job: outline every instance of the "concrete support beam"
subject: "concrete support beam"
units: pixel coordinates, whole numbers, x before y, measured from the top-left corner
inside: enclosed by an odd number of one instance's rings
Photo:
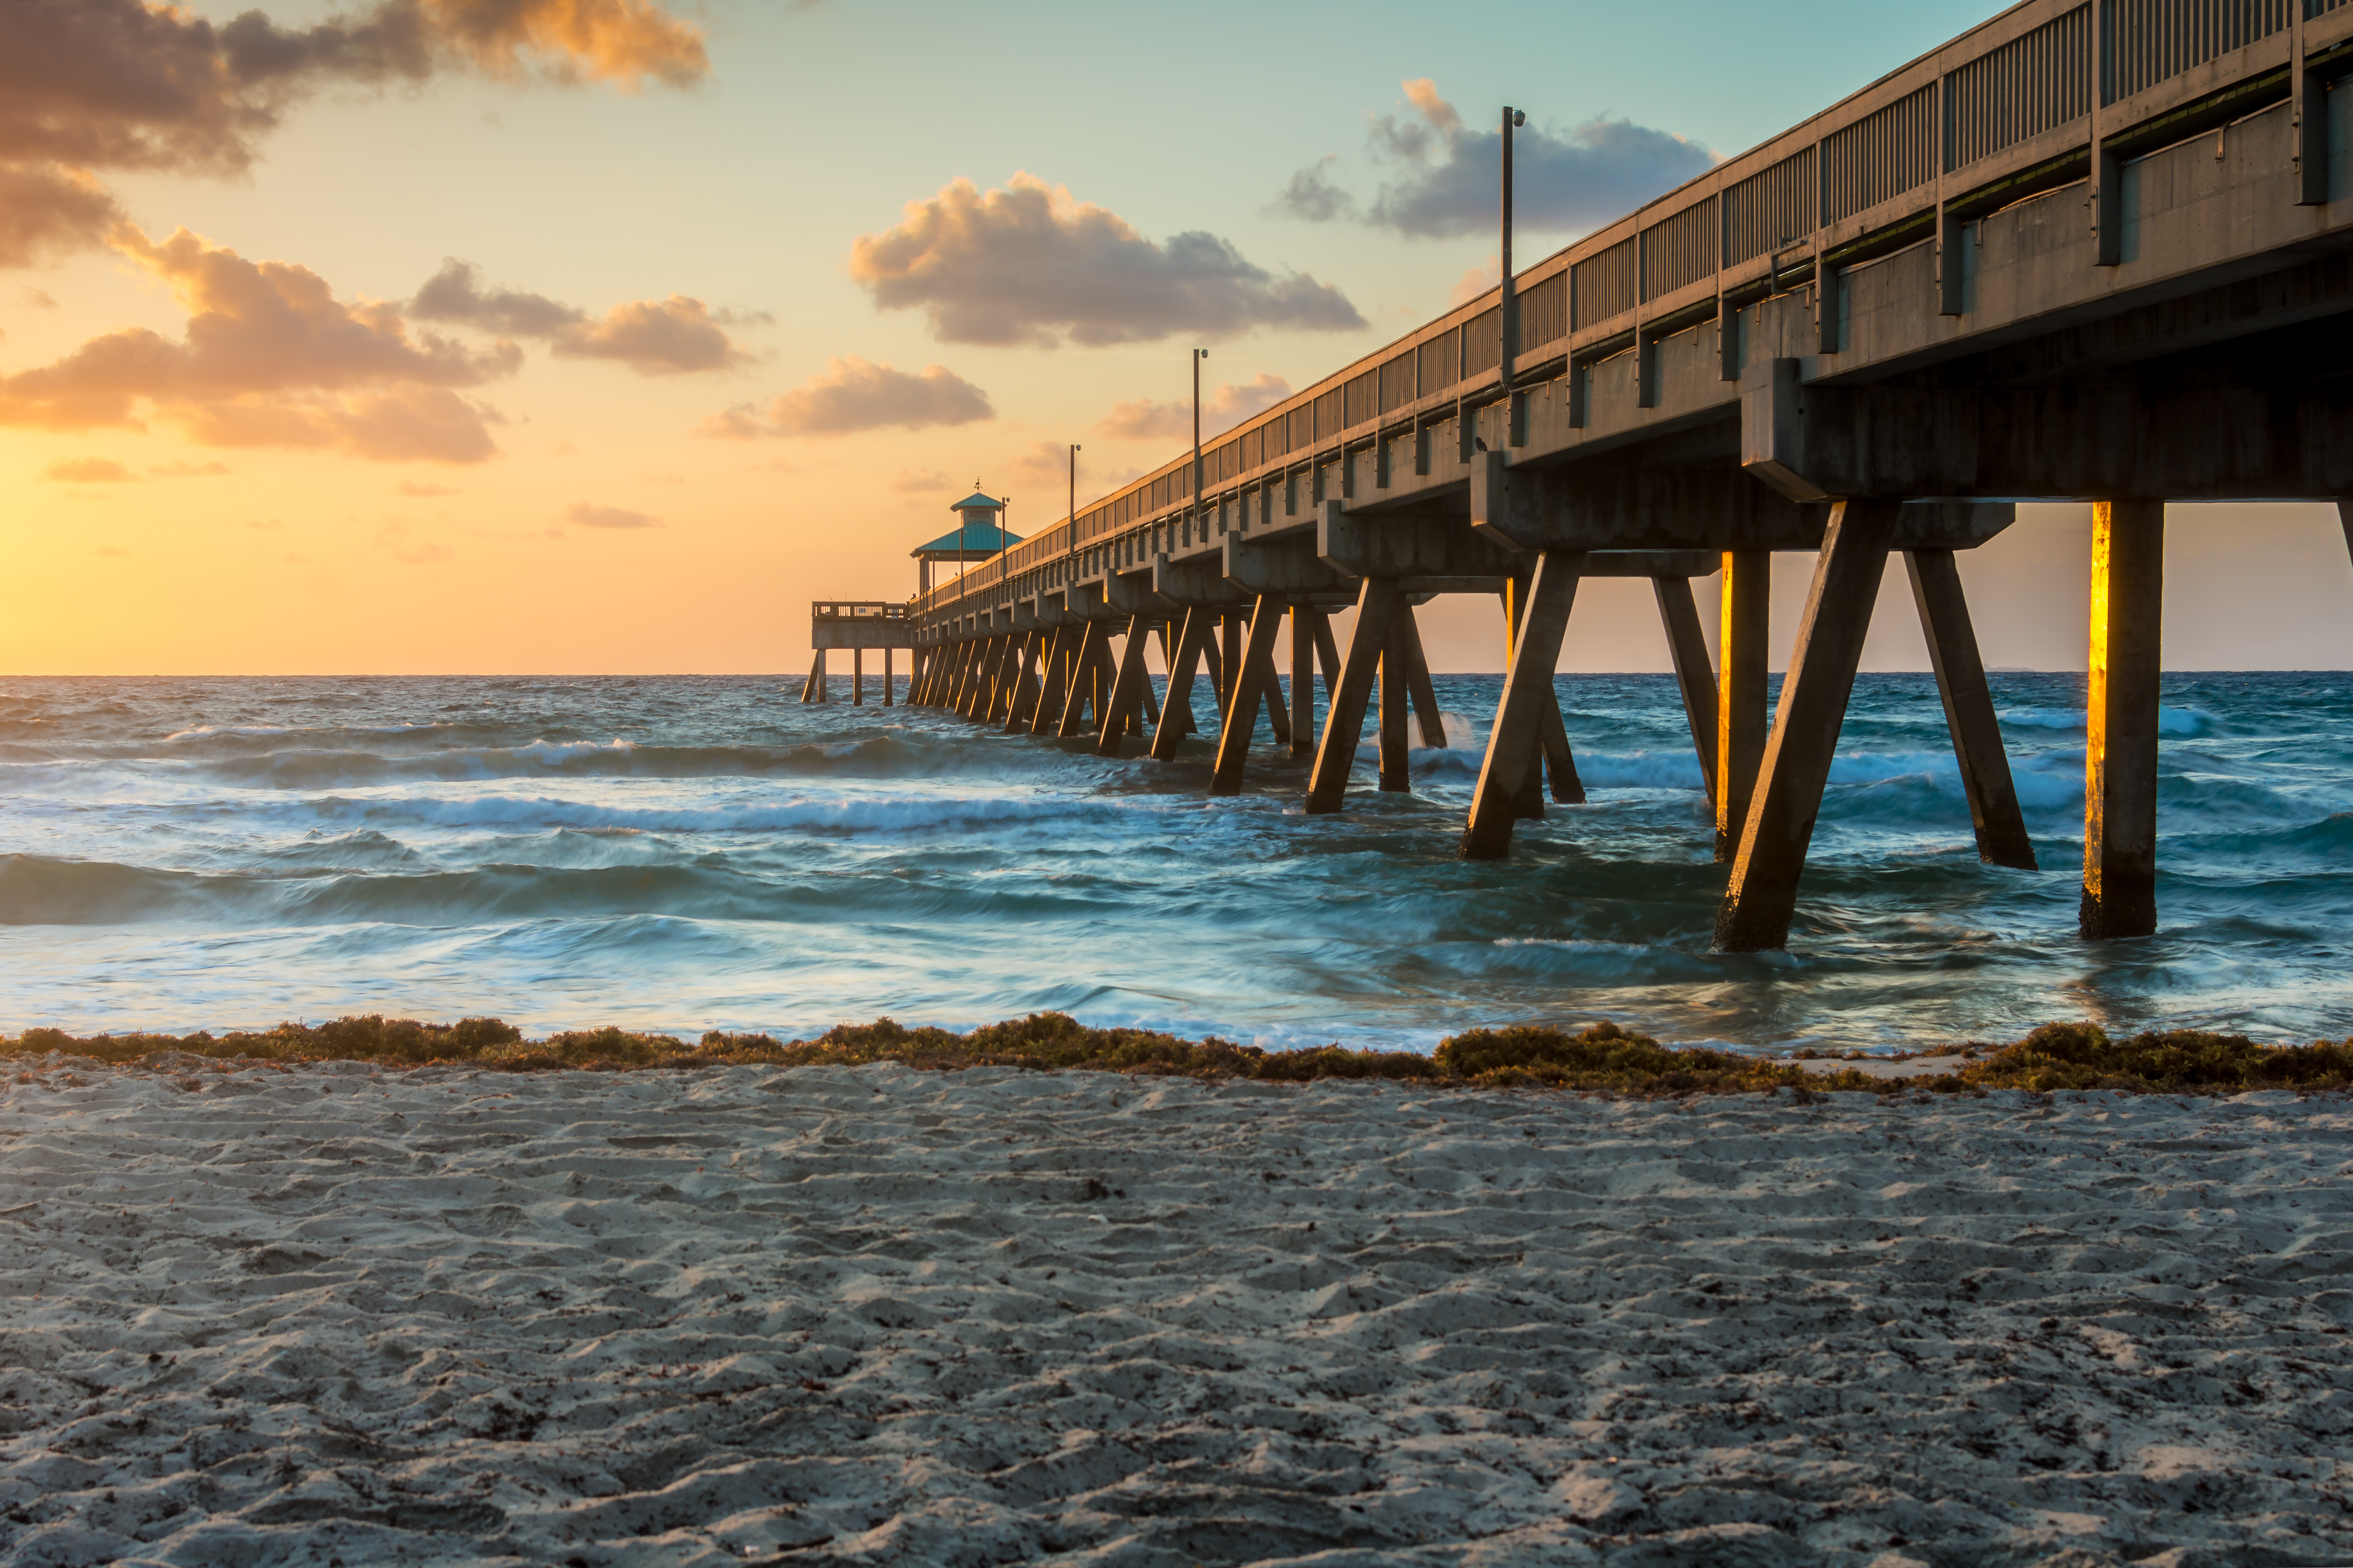
[[[1305,808],[1308,815],[1334,814],[1343,809],[1346,786],[1382,651],[1388,643],[1391,621],[1402,607],[1403,595],[1394,578],[1366,577],[1362,584],[1349,648],[1329,709],[1311,778]]]
[[[1052,626],[1041,663],[1039,691],[1029,728],[1031,734],[1041,734],[1059,722],[1067,696],[1069,666],[1072,643],[1081,629],[1071,623],[1065,622]]]
[[[805,681],[801,700],[804,704],[826,701],[826,649],[815,648],[812,653],[810,668]]]
[[[1721,591],[1715,776],[1715,859],[1726,865],[1736,858],[1767,744],[1770,567],[1769,552],[1744,551],[1725,553]]]
[[[1315,647],[1313,625],[1321,613],[1304,605],[1293,605],[1291,611],[1291,704],[1292,748],[1295,756],[1313,752],[1315,730],[1314,688]]]
[[[893,706],[893,649],[887,644],[883,649],[882,705],[887,708]]]
[[[1410,605],[1401,604],[1392,618],[1388,635],[1380,658],[1377,735],[1378,789],[1385,793],[1410,793],[1409,717],[1410,679],[1406,646],[1413,614]]]
[[[2078,928],[2088,940],[2152,935],[2157,926],[2155,889],[2164,502],[2126,500],[2095,504],[2092,559],[2084,886]]]
[[[1539,712],[1539,742],[1550,779],[1550,798],[1555,804],[1583,805],[1587,798],[1566,731],[1565,722],[1556,700]]]
[[[1236,687],[1242,678],[1245,618],[1240,609],[1227,609],[1221,616],[1220,634],[1221,652],[1212,662],[1212,671],[1218,691],[1221,727],[1230,722],[1234,711]]]
[[[1757,785],[1714,931],[1716,952],[1750,952],[1786,947],[1796,894],[1896,524],[1897,504],[1890,500],[1849,500],[1836,507],[1797,637]]]
[[[1150,622],[1140,613],[1132,618],[1111,694],[1099,727],[1098,748],[1102,754],[1118,756],[1124,740],[1142,709],[1150,684],[1145,660]]]
[[[1018,732],[1027,728],[1034,715],[1037,694],[1036,668],[1045,634],[1033,629],[1016,633],[1016,650],[1011,695],[1004,713],[1006,733]]]
[[[1482,454],[1472,468],[1469,499],[1472,531],[1501,548],[1515,550],[1579,550],[1589,554],[1584,575],[1705,575],[1715,563],[1695,561],[1696,552],[1819,550],[1828,525],[1831,505],[1812,486],[1796,500],[1741,468],[1728,435],[1669,443],[1638,453],[1613,452],[1543,468],[1504,464],[1502,453]],[[1903,510],[1898,547],[1971,548],[1998,534],[2014,520],[2015,508],[1997,501],[1912,502]]]
[[[1174,761],[1183,736],[1197,730],[1191,709],[1191,691],[1204,650],[1213,632],[1214,611],[1198,606],[1187,610],[1169,663],[1169,685],[1161,721],[1155,731],[1150,754],[1155,760]]]
[[[1464,859],[1500,859],[1508,856],[1514,822],[1519,815],[1517,800],[1543,746],[1543,713],[1559,714],[1552,681],[1583,561],[1577,552],[1541,552],[1527,589],[1525,612],[1519,616],[1508,671],[1461,847]]]
[[[1743,467],[1789,500],[1806,503],[1845,493],[2065,500],[2152,492],[2184,500],[2332,499],[2353,490],[2353,403],[2328,384],[2270,386],[2232,382],[2229,365],[2168,377],[2116,373],[2081,374],[2050,384],[1957,388],[1804,384],[1799,361],[1781,359],[1741,392]],[[1898,537],[1898,547],[1967,547],[1967,542]]]
[[[1254,596],[1277,592],[1287,598],[1318,593],[1354,595],[1356,577],[1343,574],[1316,555],[1313,535],[1303,530],[1280,542],[1261,542],[1229,533],[1222,542],[1223,574],[1228,584]]]
[[[1448,742],[1416,619],[1409,607],[1399,618],[1399,630],[1412,705],[1425,748],[1447,749]]]
[[[1514,820],[1543,820],[1546,816],[1545,765],[1548,753],[1547,732],[1554,725],[1546,724],[1540,709],[1536,752],[1532,755],[1525,779],[1513,799]],[[1528,572],[1507,580],[1502,593],[1506,671],[1512,669],[1517,641],[1530,600],[1533,558]],[[1553,704],[1556,713],[1554,723],[1557,724],[1556,699]]]
[[[1947,721],[1982,862],[2027,870],[2039,868],[2024,824],[1953,552],[1907,551],[1907,568]]]
[[[1425,578],[1497,576],[1508,573],[1512,563],[1507,552],[1472,532],[1457,516],[1422,508],[1357,514],[1339,500],[1326,500],[1317,520],[1315,554],[1328,566],[1351,577]]]
[[[1273,651],[1282,623],[1283,605],[1271,596],[1261,596],[1251,618],[1247,645],[1239,658],[1240,676],[1229,696],[1208,793],[1217,797],[1240,794],[1261,703],[1263,700],[1272,711],[1280,712],[1274,684]]]
[[[1096,670],[1106,651],[1105,627],[1103,622],[1090,619],[1085,625],[1073,663],[1063,710],[1056,731],[1059,738],[1068,738],[1082,733],[1096,683]]]
[[[1691,580],[1685,576],[1653,576],[1652,584],[1692,737],[1712,810],[1716,797],[1716,691]]]

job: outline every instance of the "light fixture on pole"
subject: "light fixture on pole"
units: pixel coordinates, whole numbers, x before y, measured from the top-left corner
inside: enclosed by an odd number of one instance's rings
[[[1074,540],[1076,533],[1075,489],[1076,458],[1082,447],[1080,444],[1071,444],[1069,447],[1070,499],[1069,525]]]
[[[1196,348],[1191,356],[1192,382],[1193,460],[1192,468],[1192,515],[1198,526],[1203,541],[1207,540],[1206,522],[1202,517],[1203,468],[1201,447],[1200,365],[1207,356],[1207,350]]]
[[[1513,388],[1516,320],[1512,247],[1514,188],[1514,131],[1526,122],[1525,113],[1505,105],[1501,115],[1500,242],[1499,382],[1508,399]],[[1506,418],[1511,417],[1507,402]]]

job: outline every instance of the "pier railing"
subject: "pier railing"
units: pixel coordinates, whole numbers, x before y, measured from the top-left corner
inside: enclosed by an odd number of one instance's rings
[[[1905,248],[2030,195],[2089,179],[2094,224],[2116,201],[2114,159],[2139,155],[2315,88],[2322,70],[2353,61],[2353,0],[2026,0],[1766,143],[1740,154],[1514,277],[1514,384],[1538,382],[1617,355],[1827,273]],[[1451,310],[1225,434],[1202,453],[1204,494],[1259,484],[1500,398],[1504,316],[1499,288]],[[925,616],[1023,573],[1113,542],[1112,535],[1184,516],[1195,501],[1189,451],[1062,521],[917,597],[913,609]]]

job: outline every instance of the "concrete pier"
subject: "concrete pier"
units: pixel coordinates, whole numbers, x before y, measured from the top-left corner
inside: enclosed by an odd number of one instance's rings
[[[2086,8],[2079,0],[2028,0],[1522,271],[1384,345],[1022,540],[1003,532],[1003,503],[978,491],[955,505],[964,526],[920,550],[924,586],[902,610],[919,660],[910,697],[960,710],[986,679],[992,715],[1112,748],[1150,721],[1152,756],[1168,762],[1195,726],[1190,688],[1205,668],[1219,709],[1211,788],[1236,789],[1261,702],[1295,752],[1313,750],[1306,810],[1338,812],[1370,709],[1387,788],[1409,783],[1406,741],[1443,739],[1409,616],[1440,594],[1500,597],[1509,675],[1461,839],[1473,859],[1507,854],[1514,822],[1584,797],[1552,673],[1578,576],[1651,578],[1713,817],[1694,837],[1730,867],[1716,935],[1727,950],[1783,943],[1869,615],[1890,551],[1902,551],[1936,673],[1978,858],[2004,868],[2034,865],[1960,581],[1960,557],[2013,525],[2021,500],[2098,501],[2083,932],[2115,937],[2153,930],[2160,505],[2129,499],[2337,501],[2353,550],[2353,403],[2341,389],[2353,321],[2353,7],[2212,0]],[[1769,567],[1775,552],[1814,556],[1813,588],[1776,714],[1767,715]],[[1131,700],[1140,616],[1162,636],[1171,690],[1164,711]],[[1692,585],[1721,572],[1713,670]],[[1271,616],[1291,616],[1290,700],[1281,700]],[[1356,605],[1345,659],[1324,617]],[[825,700],[824,648],[821,637],[803,700]]]

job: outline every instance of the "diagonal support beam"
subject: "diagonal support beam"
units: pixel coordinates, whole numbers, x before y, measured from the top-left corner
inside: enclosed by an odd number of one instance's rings
[[[1018,732],[1028,728],[1033,721],[1039,696],[1037,671],[1044,634],[1036,630],[1022,634],[1020,659],[1005,729],[1008,733]]]
[[[1652,584],[1694,748],[1698,757],[1711,807],[1716,799],[1716,689],[1690,578],[1656,576]]]
[[[1343,667],[1327,613],[1320,610],[1314,613],[1313,626],[1318,665],[1321,669],[1324,697],[1327,707],[1336,692]]]
[[[1105,704],[1098,738],[1098,749],[1103,755],[1119,755],[1121,742],[1130,729],[1130,720],[1140,711],[1150,683],[1145,664],[1149,623],[1143,614],[1133,617],[1113,680],[1110,700]]]
[[[1544,746],[1546,713],[1560,724],[1553,678],[1584,561],[1582,552],[1542,552],[1529,581],[1511,649],[1511,660],[1461,847],[1462,858],[1500,860],[1509,855],[1513,827],[1531,769]]]
[[[1053,626],[1041,666],[1039,695],[1029,728],[1032,735],[1044,734],[1059,722],[1067,695],[1069,661],[1077,628],[1066,624]]]
[[[2024,824],[1953,552],[1942,550],[1906,551],[1907,569],[1945,710],[1981,861],[2030,871],[2039,867]]]
[[[1155,732],[1149,755],[1159,761],[1173,761],[1184,736],[1198,730],[1191,710],[1191,691],[1207,642],[1212,633],[1212,612],[1196,606],[1187,611],[1169,663],[1169,686],[1162,719]]]
[[[1415,615],[1409,604],[1399,617],[1399,632],[1412,705],[1425,748],[1446,749],[1448,742]]]
[[[1092,620],[1085,623],[1073,665],[1063,710],[1056,731],[1059,738],[1068,738],[1083,733],[1090,700],[1095,697],[1095,674],[1105,649],[1106,639],[1103,622]]]
[[[1273,689],[1273,652],[1282,622],[1282,605],[1270,595],[1261,595],[1252,616],[1247,642],[1240,659],[1240,678],[1229,704],[1209,789],[1211,795],[1229,796],[1240,794],[1261,700],[1272,706],[1278,694]]]
[[[1409,666],[1405,642],[1413,615],[1410,603],[1401,602],[1393,618],[1388,637],[1381,655],[1378,682],[1377,745],[1378,789],[1386,793],[1410,793],[1409,719]]]
[[[1314,691],[1315,645],[1313,627],[1319,613],[1305,605],[1294,605],[1291,611],[1291,746],[1295,756],[1312,752],[1314,743]]]
[[[1396,579],[1366,577],[1360,586],[1356,617],[1337,686],[1333,694],[1311,778],[1305,808],[1308,815],[1334,814],[1343,809],[1347,781],[1361,735],[1366,710],[1373,694],[1377,668],[1395,616],[1403,604],[1403,591]]]
[[[2157,930],[2155,889],[2164,502],[2156,500],[2096,502],[2094,514],[2087,717],[2085,851],[2078,929],[2087,940],[2146,936]]]
[[[1802,871],[1894,534],[1899,503],[1874,499],[1841,500],[1833,510],[1787,673],[1757,787],[1715,928],[1714,949],[1724,952],[1785,948]]]
[[[1587,797],[1566,731],[1556,697],[1539,710],[1539,742],[1549,773],[1551,799],[1556,804],[1585,805]]]

